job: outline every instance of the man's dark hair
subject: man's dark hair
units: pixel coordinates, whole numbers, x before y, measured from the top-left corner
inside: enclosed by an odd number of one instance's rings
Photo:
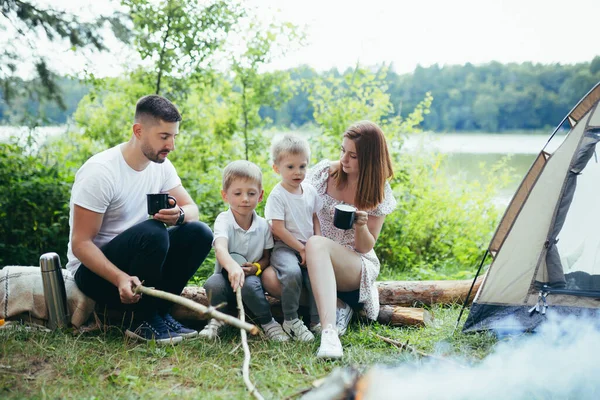
[[[181,115],[175,105],[167,99],[158,95],[148,95],[139,99],[136,105],[135,120],[137,123],[141,117],[148,116],[162,120],[162,121],[171,123],[176,122],[180,122],[182,119]]]

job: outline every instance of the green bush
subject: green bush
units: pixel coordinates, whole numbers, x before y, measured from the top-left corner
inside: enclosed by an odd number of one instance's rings
[[[37,153],[28,155],[24,146],[14,143],[0,143],[0,215],[0,267],[7,265],[38,265],[40,256],[46,252],[56,252],[61,256],[61,260],[65,266],[69,229],[69,199],[71,178],[66,176],[58,163],[46,164]]]
[[[507,165],[508,157],[491,167],[481,166],[487,175],[489,184],[483,186],[478,182],[466,183],[458,177],[450,177],[439,169],[445,158],[441,155],[416,153],[412,155],[404,154],[402,165],[402,174],[391,183],[398,203],[397,210],[386,217],[385,223],[376,245],[376,251],[382,263],[382,278],[395,279],[465,279],[473,276],[477,262],[488,244],[500,216],[500,210],[493,200],[496,191],[511,180],[512,169]]]

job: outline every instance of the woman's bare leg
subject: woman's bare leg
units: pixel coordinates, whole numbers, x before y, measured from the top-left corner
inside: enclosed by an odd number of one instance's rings
[[[336,319],[337,290],[348,291],[359,289],[362,269],[360,256],[349,249],[327,238],[320,236],[312,236],[306,244],[306,260],[312,288],[323,329],[329,325],[336,326]]]

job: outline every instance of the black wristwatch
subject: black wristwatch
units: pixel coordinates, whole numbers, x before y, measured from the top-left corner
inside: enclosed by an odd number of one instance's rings
[[[181,207],[179,208],[180,214],[176,222],[176,225],[182,225],[184,223],[185,215],[184,211]]]

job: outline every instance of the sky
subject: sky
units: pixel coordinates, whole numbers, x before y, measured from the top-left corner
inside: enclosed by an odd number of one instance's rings
[[[254,2],[263,6],[279,4],[283,16],[296,23],[308,25],[309,45],[276,64],[286,67],[306,63],[318,69],[352,66],[358,60],[366,65],[391,61],[398,72],[411,72],[417,65],[483,63],[495,60],[505,62],[573,63],[590,60],[600,53],[598,41],[598,16],[600,12],[600,0],[571,0],[567,1],[547,0],[381,0],[356,1],[324,0],[284,0],[280,1],[258,0]]]
[[[425,66],[472,63],[481,64],[495,60],[503,63],[514,62],[558,63],[569,64],[591,60],[600,53],[598,42],[597,17],[600,13],[599,0],[399,0],[244,0],[245,4],[256,7],[259,15],[267,20],[274,15],[280,20],[300,25],[306,34],[306,46],[292,51],[269,65],[268,69],[284,69],[306,64],[320,71],[334,68],[344,69],[359,62],[364,65],[392,64],[398,73],[412,72],[417,65]],[[73,57],[66,48],[49,48],[47,52],[59,69],[76,72],[86,69],[100,76],[118,74],[124,64],[134,64],[139,61],[137,54],[129,51],[115,41],[108,41],[114,51],[110,54]],[[51,4],[82,8],[96,12],[107,7],[107,0],[82,0],[75,2],[68,0],[52,0]]]

